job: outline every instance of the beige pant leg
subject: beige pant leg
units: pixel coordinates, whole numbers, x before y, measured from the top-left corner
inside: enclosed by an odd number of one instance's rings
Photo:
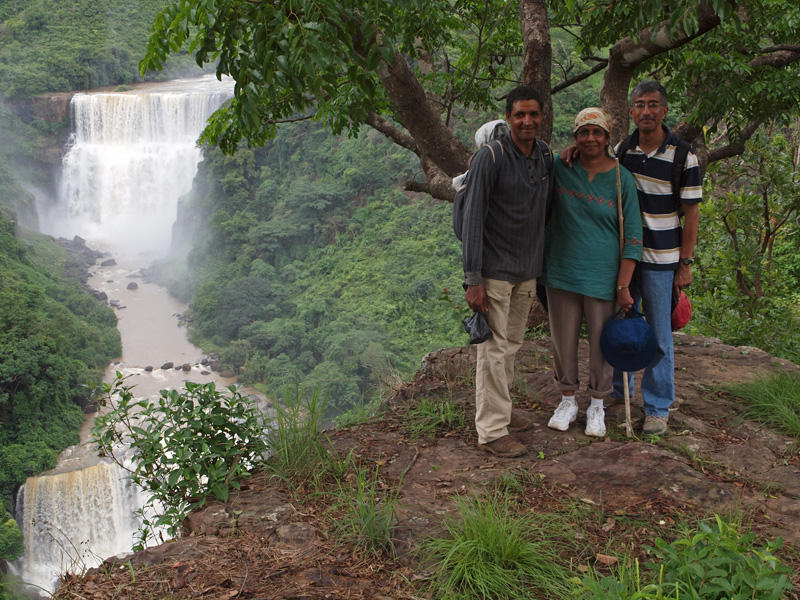
[[[477,346],[476,383],[476,415],[475,420],[479,443],[487,443],[508,434],[507,426],[511,416],[511,400],[509,390],[509,374],[513,378],[514,355],[522,343],[527,317],[535,292],[535,279],[517,284],[493,279],[484,279],[483,284],[486,291],[489,309],[487,315],[492,334],[491,338]]]

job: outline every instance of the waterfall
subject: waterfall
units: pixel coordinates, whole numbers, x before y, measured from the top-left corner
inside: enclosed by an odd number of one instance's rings
[[[140,257],[145,261],[162,256],[169,249],[171,229],[176,217],[178,198],[189,192],[202,153],[196,142],[208,118],[232,93],[233,85],[231,80],[220,82],[211,76],[192,80],[181,80],[118,93],[82,93],[74,95],[71,102],[73,133],[62,164],[60,197],[55,207],[43,216],[42,230],[57,236],[68,237],[78,235],[117,255]]]
[[[168,251],[179,198],[189,192],[202,154],[195,143],[209,116],[233,93],[233,82],[207,77],[144,86],[123,93],[77,93],[72,100],[73,133],[63,160],[60,199],[51,207],[38,206],[42,232],[69,238],[79,234],[94,248],[110,252],[131,266],[123,271],[132,272]],[[139,522],[135,512],[146,500],[118,465],[97,460],[86,443],[65,450],[55,471],[29,478],[20,490],[16,504],[16,519],[25,537],[25,555],[12,566],[22,581],[52,592],[60,575],[97,566],[105,559],[131,550]],[[149,387],[181,387],[164,383],[175,378],[208,381],[211,375],[157,369],[147,374],[142,365],[129,362],[145,360],[136,346],[147,346],[146,354],[157,361],[160,348],[187,362],[176,347],[190,346],[188,353],[201,351],[188,344],[176,321],[171,328],[161,322],[161,312],[168,309],[166,300],[156,305],[150,283],[143,283],[135,293],[125,291],[125,274],[100,270],[96,287],[117,295],[130,294],[130,307],[118,315],[123,344],[122,362],[113,368],[136,376],[137,390]],[[152,330],[151,322],[159,323],[158,332],[143,340],[141,334]],[[181,338],[182,345],[169,337]]]
[[[16,516],[25,537],[25,554],[18,563],[17,574],[25,582],[46,590],[53,590],[60,575],[68,572],[79,573],[100,563],[103,559],[131,549],[140,521],[135,512],[135,507],[144,505],[143,493],[131,483],[125,471],[113,463],[102,462],[93,466],[64,473],[29,478],[18,493]]]

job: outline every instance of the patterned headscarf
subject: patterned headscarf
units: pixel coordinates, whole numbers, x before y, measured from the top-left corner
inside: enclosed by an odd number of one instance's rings
[[[596,107],[589,107],[580,111],[575,118],[574,123],[573,133],[577,132],[579,128],[585,125],[593,124],[599,126],[605,131],[610,134],[610,126],[611,120],[608,114],[603,109]]]

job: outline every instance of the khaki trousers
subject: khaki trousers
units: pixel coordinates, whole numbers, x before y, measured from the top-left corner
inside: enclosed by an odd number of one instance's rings
[[[581,321],[586,318],[589,346],[589,380],[588,391],[591,396],[597,398],[604,398],[612,392],[613,368],[604,359],[600,346],[600,339],[603,327],[615,312],[615,302],[602,300],[563,290],[547,287],[547,293],[549,322],[553,347],[554,369],[554,377],[561,392],[577,391],[579,386],[578,363],[578,345]]]
[[[492,332],[491,338],[477,346],[476,383],[476,412],[475,421],[479,444],[485,444],[508,434],[507,426],[510,420],[512,403],[509,390],[513,381],[515,356],[523,341],[527,319],[535,293],[536,279],[516,283],[484,278],[483,283],[488,299],[488,322]]]

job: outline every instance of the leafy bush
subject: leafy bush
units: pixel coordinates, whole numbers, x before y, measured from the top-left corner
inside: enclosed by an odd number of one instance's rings
[[[133,397],[132,386],[125,385],[125,378],[118,372],[113,382],[105,385],[101,404],[111,409],[97,418],[92,433],[102,456],[108,456],[131,473],[131,480],[151,494],[142,512],[143,520],[136,549],[140,548],[163,526],[171,537],[178,533],[180,524],[189,511],[203,506],[210,497],[226,502],[231,488],[238,489],[238,480],[249,476],[251,470],[265,459],[267,449],[265,419],[252,402],[231,386],[226,394],[217,390],[214,383],[202,384],[186,382],[184,393],[173,390],[162,390],[157,401]],[[130,446],[130,460],[124,448]]]
[[[741,533],[734,524],[727,523],[718,515],[712,520],[699,522],[697,531],[685,531],[683,536],[669,543],[661,539],[656,540],[657,563],[653,566],[663,565],[665,585],[676,585],[681,598],[711,600],[778,600],[792,587],[788,577],[790,570],[781,564],[775,553],[783,543],[779,540],[758,547],[753,533]]]
[[[780,539],[760,546],[752,533],[740,533],[738,526],[716,516],[712,519],[700,522],[696,529],[685,528],[682,536],[670,542],[657,538],[653,562],[647,565],[657,576],[657,580],[641,577],[637,562],[633,570],[623,563],[616,574],[599,578],[592,572],[584,578],[577,596],[582,600],[780,600],[792,587],[789,577],[791,570],[781,564],[776,554],[781,545]]]

